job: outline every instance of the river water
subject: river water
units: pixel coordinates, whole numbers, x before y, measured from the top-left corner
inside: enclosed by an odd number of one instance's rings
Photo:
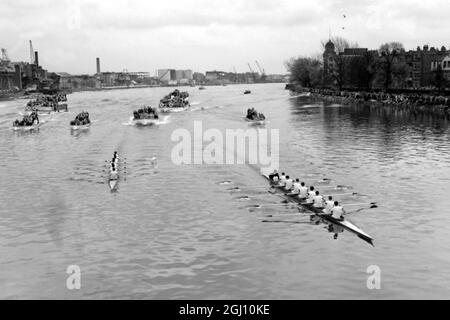
[[[38,131],[24,133],[11,131],[11,123],[23,111],[26,100],[0,102],[0,298],[5,299],[113,299],[124,298],[147,299],[368,299],[450,298],[450,197],[450,132],[447,123],[440,119],[424,118],[354,106],[326,105],[290,95],[281,83],[263,85],[208,87],[203,91],[188,87],[193,110],[163,118],[160,125],[152,127],[134,127],[129,122],[133,110],[145,104],[155,105],[170,89],[160,88],[75,93],[69,96],[69,112],[42,117],[45,123]],[[192,130],[195,121],[201,121],[204,128],[227,129],[250,128],[243,118],[247,108],[253,106],[269,118],[266,129],[279,129],[280,169],[328,191],[339,185],[346,187],[333,193],[359,193],[338,196],[349,212],[377,201],[378,208],[364,210],[349,216],[350,220],[374,237],[375,248],[349,233],[342,233],[336,241],[324,227],[309,224],[308,216],[293,216],[297,211],[293,206],[283,205],[279,196],[268,193],[267,182],[260,176],[258,165],[175,165],[170,154],[176,143],[171,140],[172,132],[181,128]],[[106,182],[106,163],[116,149],[124,159],[118,191],[112,194]],[[89,110],[93,126],[85,132],[72,132],[68,124],[81,110]],[[67,290],[67,267],[74,264],[81,268],[81,290]],[[369,266],[377,266],[381,272],[381,290],[369,290],[367,285]],[[246,88],[252,89],[252,95],[242,95]],[[157,164],[152,164],[151,157],[157,157]]]

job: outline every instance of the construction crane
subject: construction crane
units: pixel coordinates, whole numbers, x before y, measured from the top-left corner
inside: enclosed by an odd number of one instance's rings
[[[1,56],[1,61],[4,62],[10,62],[10,60],[8,56],[7,51],[6,49],[2,48],[1,51],[2,55]]]
[[[248,66],[251,72],[253,79],[254,82],[256,82],[256,74],[252,68],[251,67],[250,63],[248,63]]]
[[[252,74],[254,74],[255,73],[253,69],[251,67],[250,63],[248,63],[248,66]]]
[[[255,61],[257,66],[259,70],[261,75],[260,80],[264,81],[265,79],[266,81],[266,74],[264,69],[262,68],[261,67],[257,60]]]
[[[258,68],[261,74],[261,75],[265,75],[265,70],[262,68],[261,67],[257,60],[255,61]]]

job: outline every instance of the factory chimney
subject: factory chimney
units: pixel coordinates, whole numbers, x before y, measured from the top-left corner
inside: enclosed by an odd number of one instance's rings
[[[34,52],[35,56],[35,61],[34,61],[36,66],[39,66],[39,58],[38,51],[36,51]]]
[[[96,58],[97,73],[98,74],[102,73],[101,72],[100,65],[100,58]]]

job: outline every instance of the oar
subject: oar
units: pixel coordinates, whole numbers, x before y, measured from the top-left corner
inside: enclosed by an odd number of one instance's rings
[[[295,216],[299,217],[306,216],[310,216],[314,214],[307,212],[302,213],[298,212],[300,213],[287,213],[285,214],[269,215],[264,216],[268,218],[284,217]]]
[[[345,204],[345,207],[354,206],[358,206],[367,205],[367,203],[354,203],[352,204]],[[369,203],[369,205],[375,205],[378,203],[376,202],[373,202]]]
[[[275,220],[262,220],[262,223],[282,223],[299,224],[311,224],[310,222],[298,221],[291,221]]]
[[[363,196],[363,195],[356,192],[350,193],[342,193],[330,194],[322,192],[322,194],[325,194],[327,196],[345,196],[349,195],[354,196],[359,195]]]
[[[375,209],[373,208],[377,208],[379,207],[375,204],[372,204],[368,207],[366,207],[360,208],[356,210],[349,212],[344,215],[347,215],[352,214],[360,212],[364,210]]]
[[[291,208],[297,206],[293,203],[284,203],[279,204],[271,204],[260,206],[262,205],[256,205],[248,206],[247,209],[250,210],[264,210],[265,208],[274,207],[284,208],[291,209]]]

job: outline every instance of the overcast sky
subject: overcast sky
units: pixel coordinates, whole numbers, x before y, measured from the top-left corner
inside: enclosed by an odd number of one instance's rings
[[[426,44],[433,46],[450,46],[448,15],[450,14],[450,0],[319,0],[114,0],[0,0],[0,47],[7,48],[11,60],[29,60],[28,40],[33,40],[34,49],[40,52],[40,63],[50,71],[64,71],[75,74],[84,73],[95,74],[95,57],[101,57],[102,71],[148,71],[152,73],[159,68],[180,68],[203,72],[214,69],[232,71],[234,66],[238,72],[248,72],[247,61],[256,69],[255,60],[259,61],[267,73],[285,73],[284,62],[292,56],[317,54],[320,50],[320,40],[328,38],[329,28],[333,35],[342,36],[357,42],[363,47],[378,48],[381,43],[400,40],[408,50]]]

